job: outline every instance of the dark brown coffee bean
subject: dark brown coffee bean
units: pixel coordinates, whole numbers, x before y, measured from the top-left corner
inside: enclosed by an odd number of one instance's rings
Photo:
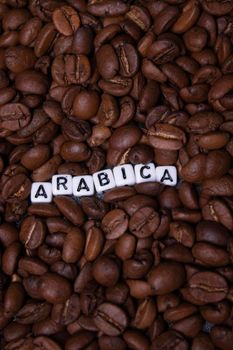
[[[125,313],[122,309],[115,305],[110,303],[103,303],[97,308],[95,312],[94,321],[98,329],[104,333],[105,334],[111,336],[116,336],[120,334],[124,331],[126,327],[128,322],[127,317]]]
[[[80,203],[83,210],[90,218],[97,219],[101,219],[104,217],[107,212],[108,208],[107,204],[102,201],[101,199],[94,197],[83,197],[82,199],[81,197]]]
[[[54,11],[52,16],[53,20],[53,22],[57,30],[62,34],[66,36],[72,35],[79,27],[80,25],[80,20],[78,14],[72,7],[68,6],[62,6]]]
[[[72,162],[81,162],[87,160],[90,156],[90,151],[86,144],[85,143],[70,141],[68,141],[64,143],[61,148],[61,155],[64,160]]]
[[[180,129],[174,126],[167,124],[156,124],[156,125],[150,128],[148,132],[149,142],[153,147],[160,149],[173,150],[177,150],[181,148],[186,142],[186,138],[184,132]]]
[[[39,72],[32,70],[28,70],[23,72],[22,72],[17,75],[15,83],[16,89],[22,92],[23,93],[29,93],[41,95],[46,94],[47,90],[48,90],[49,84],[47,77],[43,74]]]
[[[119,69],[119,62],[116,53],[111,45],[108,44],[102,45],[96,54],[96,58],[97,68],[99,72],[104,79],[111,79],[118,73]],[[108,60],[104,59],[108,56]]]
[[[218,246],[226,246],[229,238],[229,233],[227,229],[221,224],[217,222],[209,221],[202,221],[197,225],[196,230],[196,240],[199,241],[206,242],[214,244]]]
[[[195,243],[192,249],[192,253],[195,258],[203,264],[209,266],[224,266],[228,264],[229,262],[229,257],[227,253],[224,250],[213,245],[208,243]]]
[[[93,48],[93,36],[92,31],[88,28],[90,27],[83,27],[79,28],[75,31],[73,39],[72,48],[73,52],[77,54],[89,55],[91,52]]]
[[[214,346],[210,339],[209,335],[208,335],[204,333],[200,333],[200,334],[196,336],[193,340],[192,345],[192,349],[195,350],[200,350],[204,349],[209,350],[214,350]]]
[[[73,199],[65,196],[59,196],[54,198],[54,201],[58,208],[63,214],[72,224],[77,225],[79,226],[83,224],[84,220],[84,216],[81,208]]]
[[[177,289],[183,284],[185,277],[185,273],[184,269],[182,265],[176,262],[164,262],[159,265],[159,266],[152,269],[148,277],[148,281],[152,288],[154,294],[156,295],[160,295],[165,294]]]
[[[71,141],[82,142],[88,139],[91,135],[91,130],[89,125],[86,121],[78,120],[77,121],[69,120],[68,118],[64,118],[62,122],[62,128],[63,134],[71,140]]]
[[[121,75],[126,77],[130,77],[134,76],[137,72],[139,68],[139,56],[136,50],[133,45],[126,43],[120,46],[117,51],[119,59],[120,67],[120,73]]]
[[[103,233],[99,228],[95,227],[91,227],[87,232],[85,248],[84,254],[87,261],[93,261],[98,257],[102,250],[104,243],[104,237]]]
[[[84,234],[77,228],[72,228],[66,235],[64,242],[62,253],[62,259],[67,263],[73,263],[77,262],[80,258],[82,254],[84,247],[85,241]]]
[[[203,318],[207,321],[214,324],[220,324],[224,322],[229,316],[230,312],[230,308],[229,304],[225,301],[224,301],[213,304],[212,304],[200,307],[200,311]]]
[[[42,321],[48,317],[51,311],[52,305],[46,302],[33,302],[31,301],[30,303],[26,304],[20,309],[16,315],[16,320],[19,324],[28,325],[38,322]]]
[[[21,160],[22,165],[26,167],[26,168],[30,170],[34,170],[38,168],[46,162],[49,158],[49,147],[45,145],[38,145],[25,152]]]
[[[171,330],[161,334],[158,338],[154,340],[152,344],[152,348],[154,349],[163,350],[161,349],[168,347],[166,348],[173,347],[174,349],[175,350],[181,349],[183,350],[187,350],[188,348],[188,343],[183,337],[180,333],[179,333],[175,331]]]
[[[57,84],[62,86],[66,86],[70,84],[82,84],[86,82],[90,78],[91,72],[91,68],[89,60],[86,56],[82,55],[58,55],[54,60],[52,66],[52,76],[54,80]]]
[[[130,91],[132,87],[132,80],[129,78],[123,77],[116,75],[116,76],[108,80],[100,80],[99,83],[99,87],[106,93],[110,93],[111,95],[119,97],[127,95]]]
[[[225,279],[220,275],[214,272],[201,272],[195,274],[190,278],[189,283],[189,292],[193,298],[199,302],[207,303],[216,302],[220,301],[224,299],[228,291],[228,287]]]
[[[116,209],[111,211],[105,215],[102,221],[102,228],[105,234],[107,239],[114,239],[118,238],[122,235],[124,234],[128,227],[128,219],[126,214],[123,210],[119,209]]]
[[[214,345],[219,348],[223,350],[230,350],[233,335],[232,331],[228,328],[223,326],[217,326],[212,328],[210,333],[211,339]]]
[[[183,245],[190,248],[191,247],[193,246],[195,239],[195,232],[192,227],[192,226],[186,223],[182,222],[172,222],[170,225],[170,235]]]
[[[106,256],[102,256],[95,261],[93,268],[93,276],[98,283],[104,286],[109,287],[114,286],[117,282],[119,278],[119,268],[116,262],[112,259]]]
[[[41,261],[40,260],[35,258],[25,257],[26,258],[21,258],[18,263],[18,266],[20,274],[21,275],[24,277],[26,277],[30,274],[37,275],[43,275],[48,270],[46,264]]]
[[[137,253],[130,259],[124,261],[123,266],[123,270],[124,274],[127,278],[138,279],[145,277],[151,267],[153,263],[153,257],[150,251],[141,249],[138,253]]]
[[[98,110],[100,101],[99,99],[99,95],[94,91],[81,91],[76,97],[74,100],[73,105],[73,114],[77,119],[86,120],[90,119],[95,116]]]
[[[134,213],[130,219],[129,224],[129,228],[132,233],[137,237],[140,238],[144,238],[150,236],[154,233],[155,233],[158,227],[160,219],[159,215],[153,208],[149,207],[144,207],[139,209]]]
[[[23,284],[21,284],[17,282],[12,282],[7,289],[4,296],[3,307],[4,305],[4,315],[7,317],[11,317],[17,313],[21,307],[22,307],[25,295],[24,289],[22,285]]]
[[[45,237],[45,227],[43,222],[39,219],[33,216],[30,216],[23,221],[20,232],[19,237],[22,242],[25,246],[27,248],[32,250],[37,248],[42,244]]]
[[[62,161],[61,157],[59,155],[55,155],[55,156],[51,158],[46,162],[38,168],[33,171],[32,177],[34,181],[44,181],[48,180],[56,173],[58,168]]]
[[[21,27],[19,38],[20,44],[26,46],[31,44],[36,38],[42,26],[42,21],[37,17],[32,17]]]
[[[111,138],[110,139],[110,147],[121,150],[123,149],[127,149],[131,147],[138,142],[141,136],[141,132],[140,129],[132,125],[127,125],[122,127],[115,130]]]
[[[28,125],[31,119],[31,115],[29,110],[25,105],[18,103],[9,103],[0,107],[0,124],[1,128],[11,131],[16,131],[23,127]]]

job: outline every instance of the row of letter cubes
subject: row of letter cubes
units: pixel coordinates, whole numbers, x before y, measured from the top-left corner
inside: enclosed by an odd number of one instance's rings
[[[94,195],[95,191],[99,193],[109,190],[115,187],[130,186],[145,182],[159,182],[166,185],[173,186],[177,185],[177,171],[175,166],[160,166],[156,167],[152,162],[148,164],[138,164],[134,166],[130,164],[126,164],[114,167],[113,169],[107,169],[97,172],[92,175],[77,176],[73,177],[70,175],[54,175],[52,178],[52,183],[48,182],[37,182],[33,183],[31,193],[31,203],[51,203],[53,195],[73,195],[78,197]]]

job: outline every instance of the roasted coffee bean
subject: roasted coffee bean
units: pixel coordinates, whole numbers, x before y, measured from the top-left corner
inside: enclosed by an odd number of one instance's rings
[[[180,333],[179,333],[175,331],[171,330],[161,334],[158,338],[153,341],[152,346],[153,349],[162,349],[167,347],[168,348],[172,346],[174,349],[175,350],[181,349],[186,350],[188,349],[188,343],[183,337]]]
[[[233,335],[232,331],[228,328],[223,326],[217,326],[212,328],[210,333],[211,339],[214,345],[221,349],[226,350],[230,350]]]
[[[0,106],[0,124],[2,129],[5,129],[11,131],[16,131],[22,128],[23,127],[28,125],[31,119],[31,115],[29,109],[24,105],[20,103],[10,103],[2,106]]]
[[[207,321],[214,324],[220,324],[226,320],[229,316],[230,312],[230,308],[228,303],[226,301],[222,301],[215,304],[212,304],[200,307],[200,311],[203,318]]]
[[[36,302],[31,300],[28,304],[26,304],[20,309],[16,315],[16,320],[19,324],[28,325],[45,320],[49,315],[52,308],[51,304],[50,304],[46,302]]]
[[[95,325],[96,323],[97,328],[105,334],[111,336],[116,336],[120,334],[124,331],[127,326],[128,322],[127,317],[124,311],[119,307],[113,304],[109,303],[104,303],[100,305],[99,305],[95,312],[94,319]]]
[[[37,71],[31,70],[25,70],[17,75],[15,83],[16,89],[23,93],[27,94],[29,93],[31,94],[42,95],[46,94],[47,90],[48,90],[49,84],[47,77],[44,74]]]
[[[209,266],[221,266],[228,265],[229,261],[229,257],[227,253],[224,250],[213,245],[208,243],[195,243],[192,249],[192,253],[195,258],[198,261],[203,264]]]
[[[52,74],[53,78],[57,84],[62,86],[66,86],[70,84],[82,84],[89,79],[91,73],[91,69],[89,61],[87,57],[83,55],[60,55],[55,58],[52,65]]]
[[[186,140],[184,132],[180,129],[174,126],[167,124],[156,124],[148,130],[148,140],[151,145],[152,146],[158,149],[173,150],[177,150],[181,148],[186,142]]]
[[[4,296],[3,307],[4,305],[4,315],[7,317],[12,317],[22,307],[25,294],[24,289],[21,283],[16,282],[12,282],[7,289]]]
[[[72,7],[66,6],[62,6],[54,11],[52,16],[54,25],[60,33],[66,36],[72,35],[79,27],[80,25],[80,21],[79,17],[77,13]]]
[[[214,272],[200,272],[195,274],[190,278],[189,283],[189,292],[192,297],[199,302],[207,304],[207,303],[216,302],[220,301],[224,299],[228,291],[228,286],[226,280],[220,275]]]
[[[19,235],[19,237],[22,242],[25,246],[27,248],[32,250],[37,248],[42,244],[45,237],[45,227],[43,221],[40,220],[33,216],[29,216],[23,221]]]
[[[64,242],[62,254],[62,257],[65,263],[73,263],[77,262],[80,258],[82,254],[84,248],[85,240],[84,234],[77,228],[72,228],[66,235]]]
[[[102,228],[105,234],[107,239],[114,239],[118,238],[122,235],[124,234],[128,227],[128,220],[127,216],[123,210],[119,209],[116,209],[111,211],[105,215],[102,221]]]
[[[159,215],[153,208],[149,207],[144,207],[139,209],[134,213],[130,219],[129,224],[129,229],[136,237],[140,238],[144,238],[150,236],[154,233],[155,233],[160,221],[160,219]]]
[[[200,350],[204,349],[209,350],[214,350],[214,346],[212,342],[211,341],[210,336],[204,333],[200,333],[200,334],[196,336],[193,340],[192,345],[192,349],[195,350]]]
[[[165,294],[177,289],[182,285],[185,278],[185,273],[184,269],[182,265],[176,262],[164,262],[159,265],[159,266],[152,269],[148,277],[148,281],[152,288],[154,294],[156,295],[160,295]]]
[[[84,216],[81,207],[71,198],[64,196],[60,196],[55,198],[55,203],[58,207],[58,208],[64,215],[68,220],[75,225],[82,225],[84,221]]]
[[[117,282],[119,278],[119,268],[117,264],[114,260],[109,257],[105,256],[102,256],[96,260],[93,266],[93,276],[98,283],[104,286],[109,287],[114,286]]]
[[[95,116],[98,110],[99,106],[99,95],[94,91],[81,91],[76,97],[74,100],[73,105],[73,115],[77,118],[82,120],[86,120],[90,119]]]

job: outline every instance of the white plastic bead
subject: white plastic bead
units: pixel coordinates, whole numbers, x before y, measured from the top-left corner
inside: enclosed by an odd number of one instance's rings
[[[52,201],[52,184],[49,182],[36,182],[32,184],[31,193],[31,202],[34,203],[51,203]]]
[[[111,169],[107,169],[105,170],[104,170],[94,173],[93,176],[94,183],[97,193],[101,193],[102,192],[113,188],[116,187],[116,186],[112,170]]]
[[[156,181],[155,169],[155,165],[153,163],[149,163],[147,164],[139,164],[135,165],[134,169],[135,171],[136,182],[137,184],[145,182],[151,182]]]
[[[95,190],[94,189],[94,184],[93,179],[91,175],[86,175],[84,176],[77,176],[73,177],[73,195],[79,197],[86,196],[90,196],[94,195]]]
[[[130,164],[126,164],[118,166],[117,166],[113,168],[113,173],[115,181],[117,187],[126,186],[130,186],[134,185],[136,181],[135,177],[134,170],[133,166]]]
[[[177,183],[177,171],[175,166],[158,166],[156,169],[156,181],[157,181],[165,185],[171,186],[175,186]]]
[[[52,189],[53,195],[72,195],[72,176],[70,175],[66,175],[60,174],[62,175],[54,175],[52,178]]]

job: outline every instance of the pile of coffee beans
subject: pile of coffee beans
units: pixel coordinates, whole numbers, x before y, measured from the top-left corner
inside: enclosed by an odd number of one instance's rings
[[[233,136],[233,0],[0,0],[0,326],[0,349],[8,350],[233,350],[233,345]],[[102,194],[77,199],[71,196],[55,196],[52,203],[30,203],[31,186],[33,182],[50,182],[55,174],[64,174],[74,176],[88,175],[123,164],[147,164],[151,162],[159,166],[176,166],[180,182],[176,187],[169,187],[157,182],[138,183],[133,186],[116,187]]]

